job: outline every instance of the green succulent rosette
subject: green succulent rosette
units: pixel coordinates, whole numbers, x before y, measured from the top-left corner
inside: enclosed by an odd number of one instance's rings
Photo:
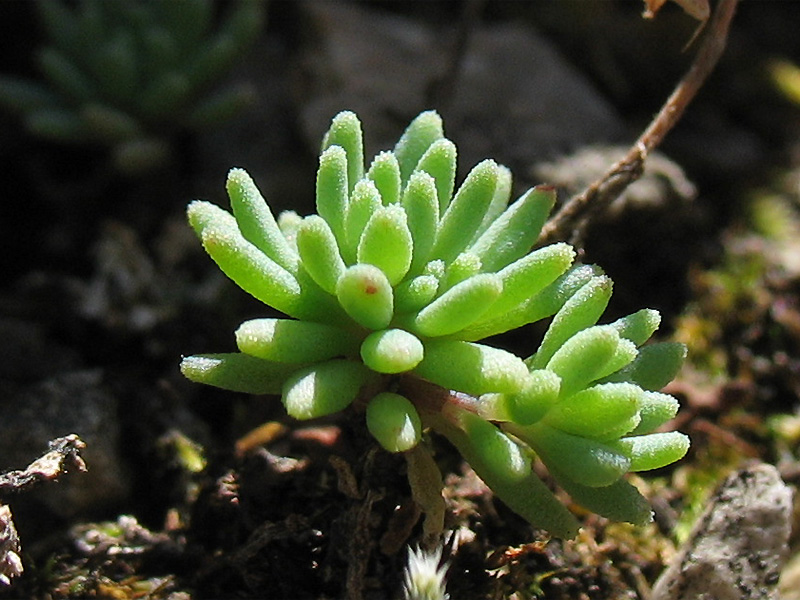
[[[275,217],[246,171],[233,168],[226,183],[233,214],[207,202],[195,201],[188,208],[189,221],[216,264],[241,288],[287,317],[247,320],[235,333],[239,352],[187,357],[181,369],[189,379],[235,391],[280,394],[289,415],[302,420],[339,412],[359,398],[370,434],[389,452],[412,450],[427,428],[446,436],[502,500],[533,524],[563,538],[576,534],[579,522],[531,470],[532,459],[538,456],[574,501],[603,515],[640,524],[651,518],[646,500],[623,478],[627,472],[654,469],[679,460],[688,449],[688,437],[676,432],[654,433],[679,409],[675,398],[657,391],[674,377],[684,357],[684,347],[670,343],[644,344],[659,326],[659,313],[645,309],[610,324],[597,324],[611,296],[612,283],[597,267],[573,264],[575,251],[565,242],[532,250],[556,198],[553,188],[537,186],[511,202],[511,172],[489,159],[475,166],[456,190],[456,147],[444,135],[440,117],[432,111],[422,113],[411,123],[391,152],[382,152],[365,168],[361,124],[351,111],[337,114],[324,138],[317,176],[316,213],[301,219],[292,213]],[[526,359],[479,341],[552,316],[551,323],[536,352]]]
[[[125,174],[138,174],[163,164],[170,154],[171,136],[180,131],[195,131],[223,123],[252,103],[254,92],[249,86],[233,85],[210,90],[254,42],[263,26],[266,10],[263,0],[235,0],[220,19],[217,4],[210,0],[107,2],[92,0],[44,0],[34,3],[46,40],[35,52],[41,79],[36,81],[0,75],[0,107],[18,115],[28,130],[36,136],[56,142],[100,145],[110,149],[114,167]]]

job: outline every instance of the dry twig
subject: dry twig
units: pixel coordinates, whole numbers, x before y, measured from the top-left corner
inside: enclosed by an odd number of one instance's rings
[[[49,444],[50,451],[33,462],[24,471],[16,470],[0,474],[0,493],[25,491],[41,482],[56,480],[59,476],[69,472],[84,472],[88,469],[80,455],[80,451],[85,448],[85,444],[75,433],[67,436],[53,440]]]
[[[0,474],[0,493],[25,491],[42,482],[55,480],[61,475],[71,471],[86,472],[86,466],[79,452],[86,446],[75,433],[71,435],[53,440],[49,444],[49,451],[33,462],[24,470],[16,470]],[[21,546],[9,507],[0,502],[0,587],[10,585],[13,579],[23,573],[23,566],[20,556]]]
[[[632,183],[642,175],[645,161],[649,153],[657,147],[678,121],[717,63],[724,50],[730,25],[738,0],[719,0],[709,23],[697,54],[688,71],[678,84],[657,115],[624,157],[610,168],[603,176],[580,194],[570,199],[543,228],[538,244],[543,245],[566,239],[573,242],[579,239],[590,216],[603,211]]]

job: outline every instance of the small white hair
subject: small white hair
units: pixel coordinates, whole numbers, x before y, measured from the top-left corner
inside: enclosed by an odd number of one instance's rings
[[[414,548],[409,547],[407,563],[404,572],[404,578],[403,587],[405,600],[448,600],[449,596],[445,589],[445,577],[448,567],[446,562],[440,566],[442,547],[438,546],[435,550],[428,552],[418,547]]]

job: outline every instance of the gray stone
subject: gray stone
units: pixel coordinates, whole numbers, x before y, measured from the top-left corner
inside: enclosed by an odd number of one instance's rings
[[[7,388],[0,405],[3,417],[0,421],[0,470],[21,469],[47,450],[48,441],[72,433],[78,434],[87,445],[82,454],[89,472],[70,474],[57,483],[43,486],[25,496],[40,500],[56,515],[67,517],[108,508],[123,499],[129,490],[128,476],[121,466],[119,456],[119,428],[116,412],[117,400],[103,385],[101,372],[97,369],[64,373],[29,386]]]
[[[43,325],[30,321],[8,317],[0,317],[0,380],[6,380],[18,383],[35,381],[75,367],[79,362],[77,352],[52,339]]]
[[[652,152],[647,156],[642,177],[634,182],[612,203],[604,217],[613,219],[626,210],[654,210],[674,212],[680,210],[696,197],[697,189],[679,165],[660,152]],[[566,198],[580,193],[605,175],[609,168],[625,156],[629,150],[628,146],[605,145],[584,146],[574,153],[534,165],[530,171],[535,179],[562,189]]]
[[[788,541],[791,530],[792,502],[792,491],[781,479],[776,467],[766,464],[759,464],[738,471],[729,476],[712,498],[708,507],[697,523],[689,539],[671,565],[656,582],[650,600],[778,600],[777,584],[788,553]]]
[[[305,29],[313,33],[302,64],[304,86],[300,89],[301,119],[308,141],[317,147],[332,117],[344,108],[356,112],[364,124],[367,157],[378,150],[391,148],[406,124],[422,110],[433,108],[441,111],[448,136],[459,146],[461,169],[468,168],[487,157],[495,158],[520,175],[531,164],[563,154],[587,144],[619,140],[623,128],[611,105],[548,42],[529,27],[515,23],[479,24],[470,38],[449,102],[444,108],[428,105],[428,91],[444,72],[453,30],[437,28],[411,19],[364,8],[349,3],[313,2],[302,4],[310,24]]]

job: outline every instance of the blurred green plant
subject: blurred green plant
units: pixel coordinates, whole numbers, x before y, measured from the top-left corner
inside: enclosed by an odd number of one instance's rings
[[[250,177],[241,169],[230,170],[227,183],[233,214],[203,200],[188,207],[188,220],[221,270],[248,293],[291,318],[261,318],[244,322],[235,333],[239,352],[191,356],[182,360],[182,373],[192,380],[239,392],[280,395],[288,413],[299,420],[320,417],[352,406],[365,413],[367,429],[388,452],[406,452],[412,489],[442,480],[429,472],[434,463],[421,439],[427,428],[447,437],[485,482],[514,511],[558,537],[572,537],[579,522],[531,470],[532,458],[538,456],[559,484],[581,506],[615,519],[644,524],[652,515],[645,498],[623,477],[627,472],[656,469],[682,458],[690,440],[679,432],[653,432],[677,413],[677,399],[658,391],[675,376],[686,354],[682,344],[666,342],[644,345],[660,324],[659,313],[645,309],[608,324],[597,324],[611,297],[612,283],[597,267],[573,264],[575,252],[568,244],[558,243],[531,251],[556,198],[552,187],[533,187],[509,206],[512,184],[510,171],[489,159],[475,166],[455,192],[456,146],[444,136],[441,118],[433,111],[420,114],[410,125],[392,151],[379,153],[365,170],[361,124],[351,111],[337,114],[325,136],[317,174],[316,213],[303,218],[291,212],[275,217]],[[525,359],[477,341],[550,317],[551,322],[536,352]]]
[[[774,59],[768,66],[768,72],[772,83],[784,97],[795,104],[800,104],[800,68],[794,63],[788,60],[782,59]]]
[[[229,86],[213,93],[209,90],[249,47],[262,28],[266,11],[262,0],[236,0],[216,27],[216,4],[209,0],[182,0],[110,2],[99,0],[80,0],[76,5],[59,0],[43,0],[35,3],[48,42],[37,51],[38,66],[44,81],[38,82],[0,75],[0,106],[19,115],[31,134],[59,142],[109,146],[115,167],[122,173],[141,173],[163,163],[171,155],[170,139],[179,131],[202,129],[226,121],[253,100],[253,90],[247,85]]]

